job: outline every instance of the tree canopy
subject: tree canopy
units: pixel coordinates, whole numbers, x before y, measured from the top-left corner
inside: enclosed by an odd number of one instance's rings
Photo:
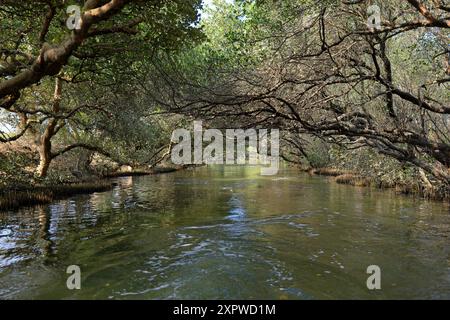
[[[257,127],[278,128],[283,131],[283,159],[292,162],[311,165],[324,164],[322,159],[365,158],[370,165],[365,168],[383,167],[392,161],[400,168],[409,168],[427,185],[448,187],[450,180],[449,86],[450,68],[449,48],[450,10],[445,1],[415,0],[364,1],[260,0],[212,1],[212,6],[203,9],[201,0],[141,1],[41,1],[0,1],[0,104],[5,120],[18,130],[0,134],[3,143],[19,140],[28,135],[35,137],[40,158],[38,175],[45,176],[50,160],[78,148],[106,156],[121,164],[141,164],[158,157],[153,152],[164,154],[172,128],[178,124],[195,118],[207,121],[209,126]],[[67,21],[74,18],[66,13],[69,5],[80,5],[80,16],[75,29],[68,28]],[[51,148],[53,138],[58,137],[58,148]],[[205,19],[199,19],[202,9]]]

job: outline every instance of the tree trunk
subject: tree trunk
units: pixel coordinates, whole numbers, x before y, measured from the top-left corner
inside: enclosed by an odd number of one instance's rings
[[[58,119],[53,118],[49,122],[44,132],[41,136],[39,140],[39,152],[40,160],[39,165],[36,171],[39,177],[43,177],[47,176],[48,171],[51,161],[53,157],[52,152],[52,145],[51,140],[57,132],[56,127],[58,123]],[[55,87],[53,107],[53,113],[56,114],[60,111],[60,105],[61,97],[62,83],[60,79],[56,77],[55,83]]]
[[[44,177],[47,175],[50,164],[52,159],[51,150],[51,137],[46,135],[44,132],[44,134],[40,139],[39,152],[40,160],[39,165],[37,169],[37,173],[39,177]],[[47,134],[47,129],[46,132]]]

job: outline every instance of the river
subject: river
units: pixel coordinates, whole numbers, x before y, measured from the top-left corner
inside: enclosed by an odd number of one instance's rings
[[[397,195],[390,191],[339,185],[324,177],[310,176],[292,169],[284,169],[276,176],[260,176],[260,168],[247,166],[218,166],[200,168],[152,176],[119,178],[117,187],[107,192],[77,196],[48,205],[0,213],[0,298],[7,299],[351,299],[450,299],[450,210],[447,204]],[[66,286],[66,267],[77,264],[81,269],[81,290],[69,290]],[[366,285],[367,269],[372,264],[381,268],[381,290],[369,290]]]

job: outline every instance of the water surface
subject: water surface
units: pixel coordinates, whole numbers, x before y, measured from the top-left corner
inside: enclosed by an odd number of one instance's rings
[[[117,187],[108,192],[77,196],[45,206],[21,209],[17,212],[0,212],[0,298],[63,299],[363,299],[432,299],[450,299],[450,217],[448,205],[396,195],[391,192],[339,185],[321,177],[312,177],[287,168],[274,177],[262,177],[256,167],[219,167],[200,168],[156,176],[120,178]],[[71,291],[66,288],[66,268],[70,265],[80,265],[82,272],[82,289]],[[368,291],[366,268],[371,265],[379,265],[382,271],[382,290]]]

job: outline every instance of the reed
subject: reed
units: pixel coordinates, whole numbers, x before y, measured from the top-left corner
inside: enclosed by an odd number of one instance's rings
[[[182,169],[182,167],[178,168],[174,167],[156,167],[150,170],[139,170],[127,172],[115,172],[109,173],[105,175],[105,178],[116,178],[120,177],[137,176],[141,176],[157,174],[169,173],[177,171]]]
[[[167,167],[156,167],[152,169],[152,170],[154,174],[158,174],[169,173],[181,170],[183,168]]]
[[[115,172],[109,173],[104,176],[106,178],[117,178],[121,177],[138,176],[143,176],[152,174],[152,172],[142,171],[134,171],[130,172]]]
[[[346,174],[347,172],[343,170],[339,169],[331,168],[316,168],[318,169],[313,169],[312,173],[317,175],[328,176],[336,177],[342,175]]]
[[[50,203],[53,199],[53,195],[51,192],[31,191],[8,191],[0,194],[0,210],[4,210],[15,209],[23,206],[27,206]]]
[[[16,209],[20,207],[44,204],[48,204],[55,200],[64,198],[78,194],[87,194],[97,192],[103,192],[112,189],[112,183],[105,181],[97,181],[93,182],[85,182],[60,185],[42,186],[37,186],[32,188],[17,190],[5,190],[0,193],[0,210],[9,210]]]
[[[347,174],[340,175],[336,177],[336,182],[340,184],[345,184],[355,186],[363,187],[370,186],[370,180],[361,176],[347,173]]]
[[[96,181],[94,182],[84,182],[53,186],[47,187],[42,187],[45,189],[51,191],[55,198],[65,197],[77,194],[87,194],[97,192],[102,192],[107,191],[112,189],[112,183],[107,181]]]

